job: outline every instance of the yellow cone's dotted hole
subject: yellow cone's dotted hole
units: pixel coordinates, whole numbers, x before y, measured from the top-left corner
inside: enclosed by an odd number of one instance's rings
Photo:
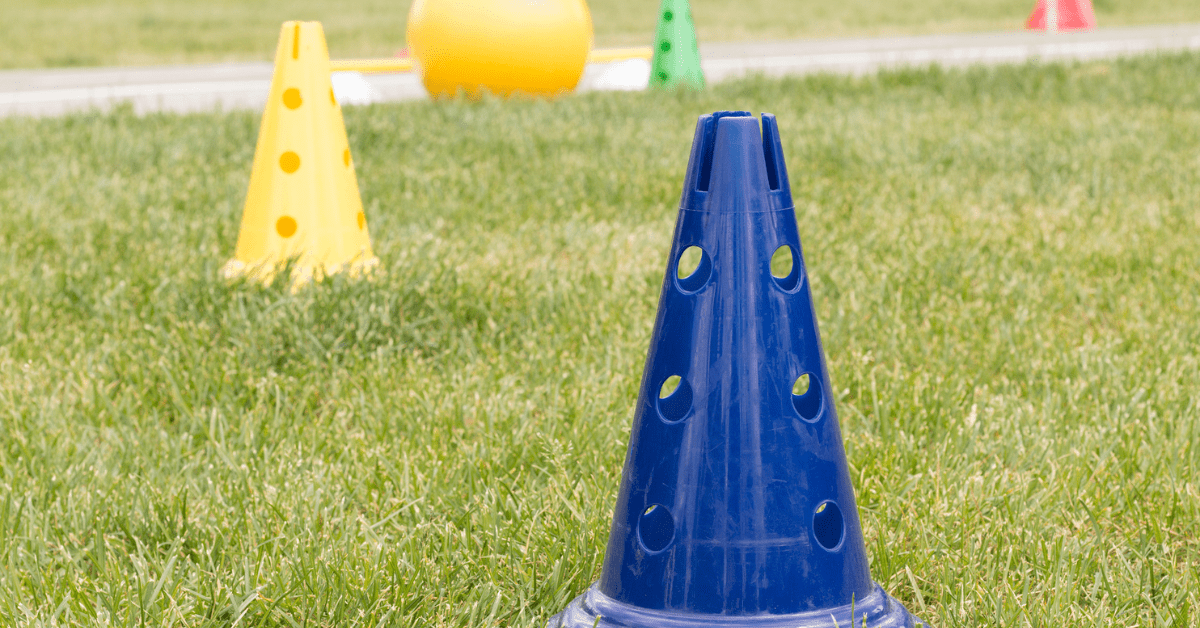
[[[351,161],[351,154],[348,148],[344,150],[343,157],[344,164],[349,168]]]
[[[300,165],[300,158],[298,154],[292,151],[286,151],[281,156],[279,162],[281,169],[286,173],[293,173],[297,171]]]
[[[357,215],[357,223],[360,230],[364,229],[365,225],[365,214],[360,211]]]
[[[289,216],[282,216],[277,221],[275,226],[278,234],[284,238],[288,238],[295,234],[297,227],[295,219]]]
[[[290,109],[296,109],[301,106],[302,102],[300,91],[296,88],[289,88],[283,92],[283,101],[286,107]]]
[[[338,104],[336,98],[333,88],[331,87],[329,92],[330,94],[331,103],[335,106]]]

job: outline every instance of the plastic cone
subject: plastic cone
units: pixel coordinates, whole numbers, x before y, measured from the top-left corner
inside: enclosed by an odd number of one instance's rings
[[[332,89],[330,62],[320,22],[287,22],[282,25],[271,89],[262,120],[235,256],[222,271],[227,278],[245,273],[269,282],[283,263],[294,260],[293,277],[296,286],[316,276],[331,274],[347,269],[356,274],[379,264],[372,251],[341,111]]]
[[[648,85],[652,88],[656,87],[673,88],[683,86],[702,90],[705,84],[694,26],[688,0],[663,0],[660,9],[655,39],[651,74]]]
[[[758,120],[746,112],[721,112],[699,118],[672,246],[635,414],[601,579],[549,622],[554,628],[747,627],[899,627],[920,623],[872,580],[816,321],[776,121],[764,113],[761,137]],[[695,271],[679,279],[680,258],[691,246],[703,251]],[[781,247],[792,256],[791,270],[780,277],[772,276],[771,259]],[[805,379],[809,387],[799,395],[793,385]]]
[[[1095,28],[1096,20],[1091,0],[1052,0],[1048,4],[1047,0],[1038,0],[1026,23],[1026,28],[1030,30],[1046,30],[1051,32],[1075,30],[1083,30]]]

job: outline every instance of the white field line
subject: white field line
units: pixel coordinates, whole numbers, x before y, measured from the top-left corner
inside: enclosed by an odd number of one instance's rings
[[[0,106],[27,104],[91,102],[143,98],[150,98],[181,95],[188,96],[219,94],[262,93],[264,100],[270,86],[270,81],[254,80],[235,81],[184,82],[134,85],[103,86],[72,88],[62,88],[9,92],[0,92]]]
[[[776,76],[820,72],[861,74],[889,67],[1020,63],[1032,60],[1092,59],[1142,54],[1163,50],[1200,49],[1200,35],[1193,26],[1183,32],[1117,36],[1107,39],[1070,40],[1051,34],[1046,41],[1007,43],[992,38],[978,45],[915,45],[901,37],[891,42],[865,40],[857,44],[869,49],[824,52],[803,50],[788,54],[772,53],[724,58],[711,57],[701,62],[707,78],[712,83],[747,74],[762,73]],[[101,86],[0,89],[0,115],[60,115],[67,112],[95,108],[105,109],[122,102],[130,102],[136,112],[167,111],[197,111],[240,108],[261,109],[269,91],[270,79],[210,80],[186,81],[188,67],[178,68],[179,81]],[[371,75],[343,78],[365,83],[371,102],[406,100],[427,97],[418,77],[410,75]],[[632,89],[627,77],[608,76],[615,64],[596,64],[588,67],[578,90]],[[363,97],[351,98],[347,92],[347,104],[367,104]],[[97,79],[113,69],[85,71]],[[883,48],[890,43],[895,43],[895,48]]]
[[[1152,39],[1045,43],[1033,45],[1002,45],[847,52],[778,56],[738,59],[712,59],[701,62],[707,77],[715,81],[746,73],[761,72],[774,75],[807,73],[824,71],[867,72],[887,67],[920,66],[935,64],[954,66],[977,64],[1019,63],[1036,59],[1048,60],[1067,59],[1085,60],[1147,53],[1159,50],[1200,49],[1200,35],[1191,37],[1180,45],[1167,47],[1160,41]]]

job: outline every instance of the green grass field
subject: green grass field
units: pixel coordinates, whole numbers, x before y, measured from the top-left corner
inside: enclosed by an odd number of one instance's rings
[[[775,112],[781,125],[806,257],[875,578],[934,626],[1196,626],[1200,616],[1200,105],[1200,54],[1103,63],[892,72],[864,78],[748,79],[697,94],[593,93],[552,102],[414,103],[349,109],[347,122],[374,244],[387,272],[372,282],[329,281],[298,293],[218,280],[218,269],[232,253],[256,135],[258,113],[134,116],[129,110],[42,120],[0,119],[0,622],[18,626],[536,626],[598,576],[696,115],[725,107]]]
[[[199,2],[187,0],[37,0],[0,0],[0,68],[184,63],[272,59],[280,22],[293,19],[313,19],[323,21],[333,57],[390,56],[403,46],[406,18],[411,0],[261,0],[254,2],[223,0]],[[915,0],[741,0],[691,0],[700,41],[814,37],[832,37],[1020,29],[1035,0],[947,0],[919,2]],[[589,0],[598,46],[647,45],[654,32],[659,0]],[[1093,0],[1100,26],[1188,22],[1200,22],[1200,3],[1177,0]]]

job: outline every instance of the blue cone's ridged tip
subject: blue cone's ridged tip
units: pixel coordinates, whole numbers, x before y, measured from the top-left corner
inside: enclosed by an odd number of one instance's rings
[[[775,117],[764,113],[761,123],[747,112],[721,112],[699,118],[672,245],[636,410],[601,579],[549,622],[553,628],[782,627],[908,627],[921,624],[872,580],[806,274]],[[770,260],[781,247],[792,256],[791,271],[773,276]],[[691,246],[700,249],[700,261],[691,274],[679,273],[680,260]]]

